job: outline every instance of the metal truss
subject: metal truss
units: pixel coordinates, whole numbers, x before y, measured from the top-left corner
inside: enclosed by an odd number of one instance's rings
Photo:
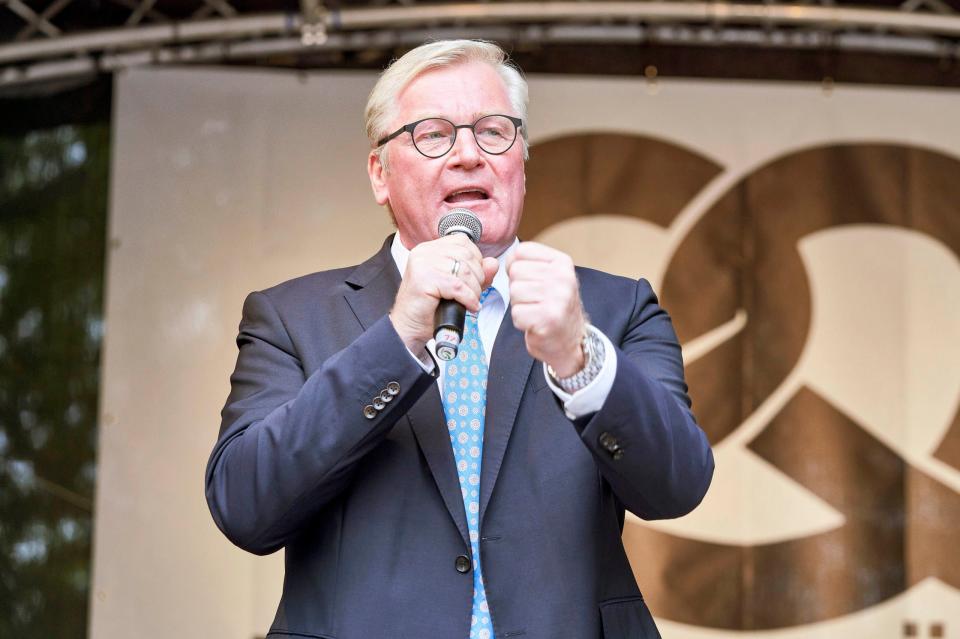
[[[844,50],[931,57],[949,60],[960,59],[960,14],[945,0],[906,0],[898,5],[870,7],[843,5],[831,0],[800,0],[796,3],[664,0],[637,2],[588,2],[578,1],[418,4],[408,0],[387,4],[389,0],[329,9],[319,0],[300,0],[299,11],[244,14],[226,0],[201,0],[188,16],[170,17],[157,0],[108,0],[127,11],[122,22],[90,30],[68,30],[57,25],[57,18],[74,0],[53,0],[40,11],[30,7],[25,0],[0,0],[0,10],[16,15],[24,24],[12,39],[0,45],[0,88],[157,64],[240,62],[265,65],[272,56],[328,51],[383,52],[413,45],[433,37],[479,37],[522,45],[651,43],[722,47],[726,46]]]

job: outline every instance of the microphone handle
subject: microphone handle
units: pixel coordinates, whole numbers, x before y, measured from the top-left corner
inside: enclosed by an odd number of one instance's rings
[[[463,333],[466,313],[465,307],[457,301],[444,299],[439,302],[435,312],[434,324],[435,350],[438,358],[444,361],[450,361],[456,357]]]
[[[434,324],[435,352],[441,361],[450,361],[456,357],[464,330],[466,310],[462,304],[453,300],[441,299],[435,311]],[[461,233],[474,240],[469,234],[459,230],[452,230],[444,234]]]
[[[439,360],[450,361],[456,357],[461,342],[464,329],[466,311],[464,306],[458,302],[451,300],[440,300],[435,312],[434,326],[435,351]],[[482,225],[478,217],[471,211],[467,209],[456,209],[443,216],[438,225],[438,231],[441,237],[445,237],[454,233],[461,233],[469,238],[473,243],[477,243],[482,233]]]

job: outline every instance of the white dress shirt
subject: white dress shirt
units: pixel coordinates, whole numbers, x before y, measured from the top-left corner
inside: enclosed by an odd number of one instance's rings
[[[571,395],[554,384],[543,363],[543,374],[549,387],[562,402],[567,417],[572,420],[592,414],[601,408],[612,387],[616,372],[616,352],[610,340],[595,327],[588,325],[588,329],[596,333],[605,344],[605,356],[601,371],[587,386]],[[505,265],[508,258],[515,250],[520,242],[516,239],[498,258],[499,267],[491,285],[493,289],[485,299],[477,318],[478,332],[489,364],[495,340],[510,301],[509,279]],[[391,247],[391,253],[402,278],[405,272],[410,251],[404,246],[397,233]],[[426,362],[410,353],[427,372],[431,372],[436,361],[440,367],[437,385],[442,390],[446,362],[436,358],[435,340],[431,339],[426,346],[434,357],[433,361]]]

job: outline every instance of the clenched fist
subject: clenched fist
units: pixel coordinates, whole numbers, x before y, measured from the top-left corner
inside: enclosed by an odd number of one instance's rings
[[[585,362],[581,344],[586,325],[586,319],[580,299],[578,282],[572,260],[568,255],[544,245],[533,242],[521,242],[507,264],[510,281],[510,301],[515,328],[524,332],[526,347],[531,356],[551,366],[559,377],[568,377],[581,370]]]

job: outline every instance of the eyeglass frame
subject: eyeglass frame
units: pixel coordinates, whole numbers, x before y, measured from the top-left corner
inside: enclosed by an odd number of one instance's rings
[[[470,129],[479,148],[489,155],[501,155],[509,151],[515,143],[521,128],[524,124],[522,119],[504,114],[488,114],[478,118],[471,124],[464,124],[458,125],[446,118],[434,116],[425,118],[405,125],[394,132],[380,139],[377,144],[377,149],[406,132],[410,134],[413,147],[422,155],[430,159],[436,159],[444,156],[450,152],[455,146],[459,129]],[[419,149],[413,137],[413,130],[421,123],[430,120],[441,120],[449,123],[453,128],[453,138],[449,148],[442,154],[435,156],[428,155]],[[477,123],[488,117],[505,117],[514,124],[514,137],[509,146],[501,152],[491,152],[484,148],[476,137],[475,127]]]

